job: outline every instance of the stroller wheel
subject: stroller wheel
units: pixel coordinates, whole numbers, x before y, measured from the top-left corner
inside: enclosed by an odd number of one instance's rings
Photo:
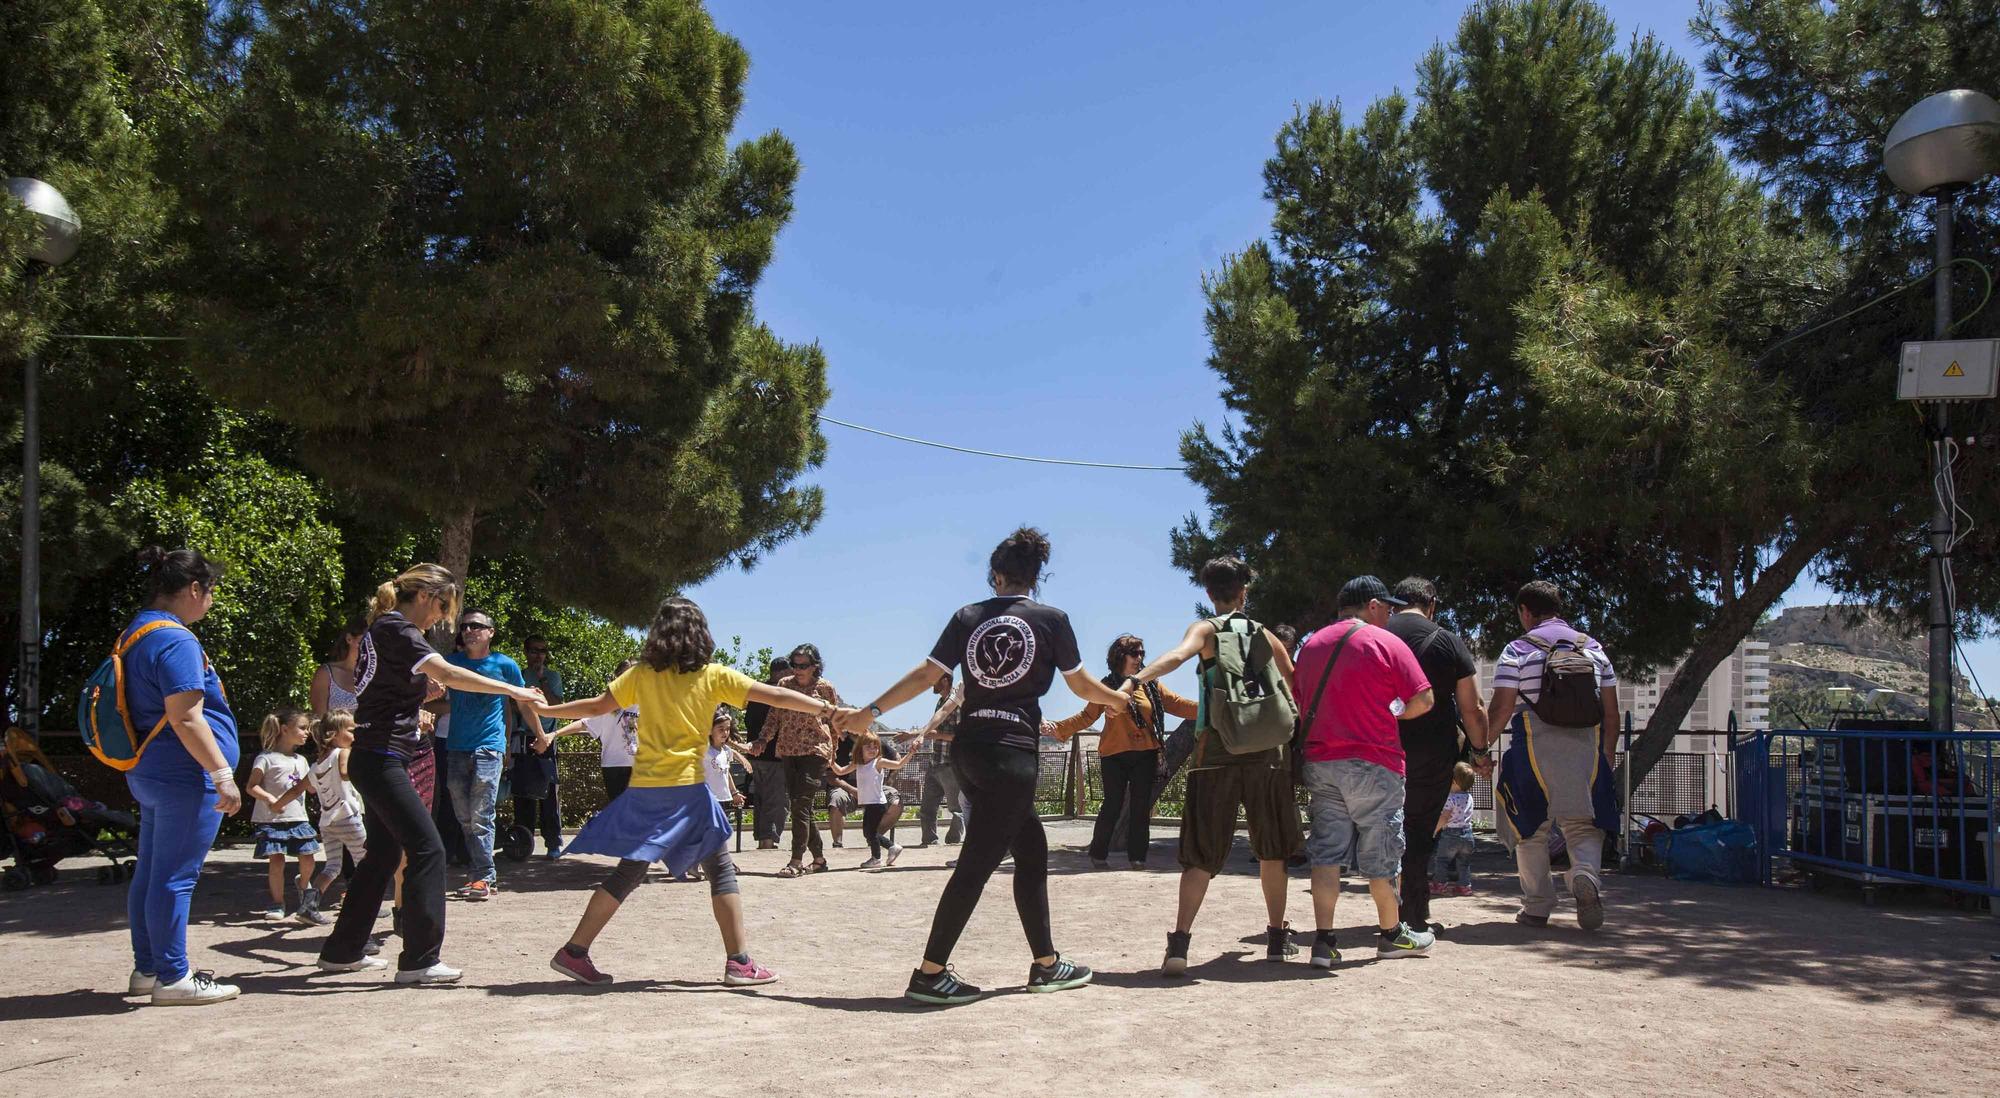
[[[532,854],[534,840],[532,831],[525,826],[516,824],[509,827],[503,836],[502,853],[511,861],[519,862],[527,860]]]
[[[29,873],[34,884],[39,885],[46,885],[54,883],[57,879],[58,873],[56,866],[52,863],[38,863],[30,867]]]
[[[103,885],[112,883],[115,879],[115,865],[100,867],[96,870],[96,879],[98,884]]]
[[[18,891],[28,888],[31,883],[31,878],[26,870],[18,865],[7,869],[0,876],[0,887],[8,891]]]

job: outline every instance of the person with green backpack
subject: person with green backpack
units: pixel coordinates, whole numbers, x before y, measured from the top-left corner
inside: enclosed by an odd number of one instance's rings
[[[1285,917],[1288,883],[1285,861],[1301,846],[1301,834],[1289,753],[1298,713],[1292,694],[1293,665],[1288,651],[1272,632],[1242,613],[1254,575],[1244,560],[1218,557],[1204,564],[1199,577],[1216,614],[1191,624],[1181,642],[1125,682],[1128,694],[1170,673],[1191,658],[1200,658],[1196,744],[1190,758],[1179,844],[1181,875],[1175,926],[1169,934],[1162,974],[1186,974],[1192,926],[1213,877],[1222,871],[1233,843],[1238,809],[1243,809],[1267,907],[1267,961],[1281,962],[1296,954]]]

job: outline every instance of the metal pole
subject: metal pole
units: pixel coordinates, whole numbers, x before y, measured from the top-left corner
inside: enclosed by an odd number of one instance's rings
[[[1932,731],[1950,731],[1954,726],[1952,683],[1953,656],[1951,615],[1953,610],[1946,602],[1945,571],[1950,553],[1950,530],[1952,517],[1943,498],[1935,500],[1930,532],[1931,554],[1929,573],[1928,681],[1929,709]],[[1953,195],[1949,190],[1939,193],[1934,204],[1935,276],[1934,339],[1946,340],[1951,326],[1951,280]],[[1937,402],[1931,405],[1931,436],[1936,474],[1944,473],[1944,443],[1948,430],[1948,404]]]
[[[39,617],[39,472],[38,357],[32,351],[25,357],[23,385],[22,524],[20,606],[20,650],[18,671],[19,725],[33,741],[39,739],[39,664],[41,633]],[[26,275],[27,296],[31,303],[41,272],[41,263],[29,262]]]

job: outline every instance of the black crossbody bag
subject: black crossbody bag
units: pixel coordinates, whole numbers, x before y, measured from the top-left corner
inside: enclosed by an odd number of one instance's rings
[[[1363,623],[1357,620],[1338,641],[1330,656],[1321,680],[1316,689],[1311,704],[1294,733],[1292,741],[1288,748],[1291,772],[1295,785],[1303,782],[1304,751],[1305,740],[1316,717],[1317,711],[1338,660],[1347,642]]]

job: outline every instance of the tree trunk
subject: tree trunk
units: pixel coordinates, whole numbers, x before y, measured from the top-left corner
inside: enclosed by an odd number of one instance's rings
[[[1802,572],[1832,539],[1835,524],[1824,522],[1818,528],[1804,531],[1739,597],[1719,607],[1715,619],[1701,631],[1695,645],[1682,664],[1636,742],[1630,747],[1631,785],[1635,790],[1667,751],[1711,673],[1751,633],[1765,611],[1775,604],[1792,586]]]
[[[472,508],[468,507],[462,511],[445,519],[442,526],[438,563],[450,571],[462,586],[468,574],[476,515]]]

